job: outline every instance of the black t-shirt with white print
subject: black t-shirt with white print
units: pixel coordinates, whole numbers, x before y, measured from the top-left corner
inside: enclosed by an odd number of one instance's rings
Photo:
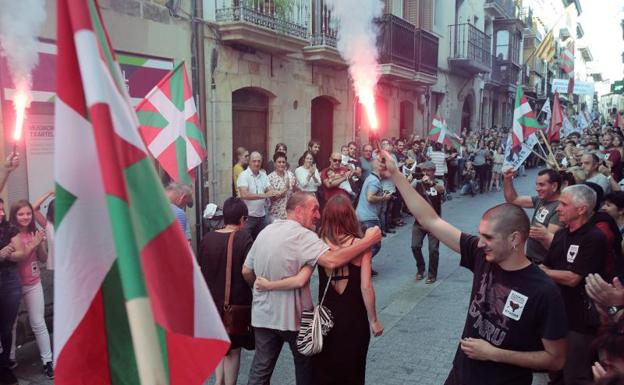
[[[608,252],[608,243],[606,237],[595,225],[592,220],[571,233],[566,227],[556,232],[545,260],[544,264],[552,269],[570,271],[580,275],[583,279],[574,287],[559,284],[564,301],[569,322],[570,330],[586,334],[595,332],[594,327],[587,324],[585,308],[586,304],[584,300],[585,278],[589,273],[597,273],[602,274],[604,259]]]
[[[507,271],[492,263],[486,261],[483,249],[478,247],[478,237],[462,233],[460,242],[461,256],[461,265],[473,271],[474,276],[469,307],[462,338],[470,337],[483,339],[501,349],[516,351],[543,351],[542,339],[553,340],[564,338],[568,332],[563,301],[556,285],[540,268],[533,264],[517,271]],[[473,360],[467,357],[458,346],[451,373],[446,384],[477,385],[530,385],[532,381],[532,369],[488,361]]]

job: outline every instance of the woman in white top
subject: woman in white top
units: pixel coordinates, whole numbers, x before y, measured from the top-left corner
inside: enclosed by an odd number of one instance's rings
[[[314,163],[314,158],[312,154],[307,150],[303,155],[304,162],[302,166],[298,167],[295,171],[295,174],[297,181],[298,186],[301,191],[312,193],[317,193],[318,188],[321,184],[321,180],[319,172]]]

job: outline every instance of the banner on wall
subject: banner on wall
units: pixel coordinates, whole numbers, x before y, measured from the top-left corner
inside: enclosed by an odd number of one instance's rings
[[[53,188],[54,116],[51,114],[38,112],[34,106],[27,115],[25,131],[26,154],[27,176],[27,186],[18,186],[17,190],[22,194],[26,189],[31,202]],[[145,96],[167,73],[173,69],[173,60],[137,55],[117,51],[116,56],[121,68],[121,72],[133,105],[138,104]],[[38,45],[39,57],[39,63],[32,73],[33,89],[32,87],[33,101],[37,104],[50,106],[54,101],[55,93],[57,48],[55,42],[39,41]],[[0,71],[1,103],[7,113],[3,121],[5,133],[12,129],[5,125],[12,121],[12,107],[12,102],[15,91],[5,58],[0,55]],[[47,111],[52,111],[52,108],[43,108]],[[16,178],[12,178],[12,183],[16,182]]]

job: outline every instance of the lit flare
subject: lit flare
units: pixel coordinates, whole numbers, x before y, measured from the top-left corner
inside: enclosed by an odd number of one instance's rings
[[[24,122],[25,118],[25,110],[28,104],[28,98],[26,93],[22,92],[18,92],[15,96],[13,102],[16,115],[14,132],[13,134],[13,138],[16,143],[21,140],[23,129]]]
[[[375,108],[375,101],[374,96],[372,90],[360,90],[360,103],[364,106],[366,114],[368,119],[369,125],[372,130],[377,130],[379,126]]]

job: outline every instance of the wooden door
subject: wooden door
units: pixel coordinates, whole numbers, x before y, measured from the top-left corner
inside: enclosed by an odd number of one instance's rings
[[[263,155],[264,162],[268,161],[267,142],[268,108],[268,97],[261,92],[248,88],[238,90],[232,93],[232,131],[233,143],[232,152],[234,157],[233,161],[236,162],[236,149],[241,146],[246,148],[249,152],[258,151]]]
[[[328,98],[322,97],[313,98],[311,105],[311,139],[320,141],[320,150],[317,156],[317,168],[322,169],[329,165],[329,157],[333,151],[340,151],[333,148],[333,120],[334,105]]]

